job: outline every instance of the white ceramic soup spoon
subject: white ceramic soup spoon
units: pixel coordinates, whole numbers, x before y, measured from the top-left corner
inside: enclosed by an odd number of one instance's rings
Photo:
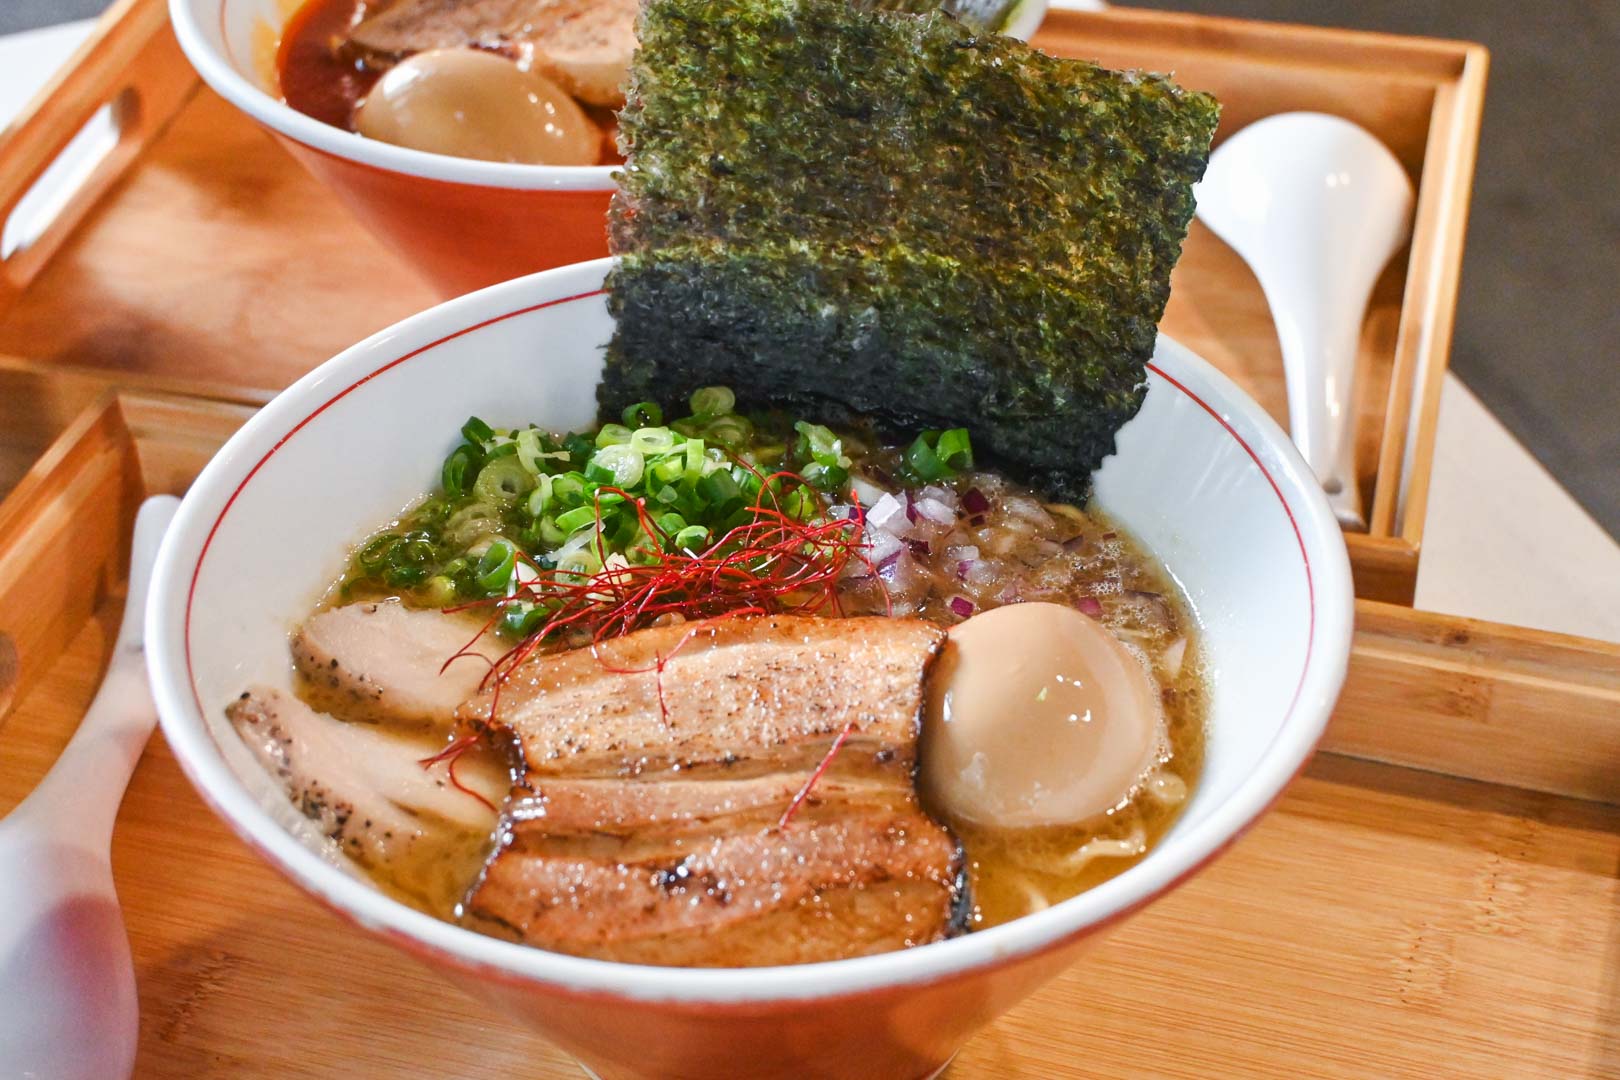
[[[1298,112],[1268,117],[1232,135],[1215,151],[1197,193],[1198,217],[1246,260],[1262,286],[1278,330],[1284,364],[1292,438],[1319,479],[1340,522],[1350,528],[1365,529],[1355,465],[1353,389],[1360,332],[1370,294],[1383,267],[1408,238],[1415,198],[1412,184],[1395,156],[1375,137],[1352,122],[1327,114]]]
[[[157,718],[145,672],[142,625],[151,570],[159,544],[179,501],[170,495],[148,498],[136,517],[126,606],[106,677],[72,739],[39,786],[0,823],[0,1073],[37,1080],[114,1080],[132,1073],[137,1044],[138,1006],[131,954],[114,887],[110,858],[110,841],[119,803]]]

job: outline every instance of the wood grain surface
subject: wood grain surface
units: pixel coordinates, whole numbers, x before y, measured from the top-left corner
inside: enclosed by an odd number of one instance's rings
[[[48,260],[32,256],[16,288],[0,296],[0,351],[85,369],[235,388],[255,400],[284,386],[340,350],[437,299],[404,261],[384,249],[253,124],[205,88],[176,93],[171,78],[178,58],[158,0],[126,0],[81,57],[92,70],[46,100],[23,125],[28,138],[0,141],[0,172],[37,165],[50,142],[70,139],[93,87],[113,93],[152,67],[152,55],[172,56],[151,99],[171,110],[142,112],[138,160],[121,151],[92,186],[99,199],[78,201],[52,236]],[[1359,595],[1409,604],[1415,583],[1440,378],[1445,368],[1484,83],[1484,50],[1463,44],[1121,10],[1104,13],[1051,12],[1035,42],[1053,53],[1172,72],[1185,84],[1214,92],[1225,105],[1220,137],[1270,113],[1300,108],[1330,111],[1362,123],[1390,145],[1420,188],[1420,210],[1411,249],[1396,257],[1377,285],[1363,330],[1357,394],[1358,471],[1371,530],[1349,536]],[[1163,329],[1220,367],[1285,425],[1286,411],[1279,348],[1263,293],[1239,257],[1195,222],[1176,273]]]
[[[1072,969],[970,1042],[948,1077],[1475,1077],[1620,1078],[1620,806],[1322,753],[1264,820],[1209,870],[1129,922]],[[431,972],[337,919],[270,869],[200,803],[159,734],[148,747],[122,808],[113,846],[116,876],[134,947],[142,1002],[141,1077],[578,1077],[566,1057],[441,982]],[[179,492],[249,410],[239,406],[124,393],[97,401],[0,507],[0,634],[21,658],[21,677],[0,675],[0,815],[20,800],[57,757],[94,693],[119,621],[127,532],[140,497],[155,491]],[[1414,612],[1362,601],[1348,688],[1326,743],[1353,753],[1560,790],[1581,790],[1620,760],[1620,647]]]

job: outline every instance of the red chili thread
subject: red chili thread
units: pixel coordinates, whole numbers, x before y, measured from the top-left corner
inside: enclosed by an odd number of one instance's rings
[[[462,754],[477,744],[477,735],[469,734],[460,737],[450,743],[446,748],[435,754],[419,760],[418,764],[426,770],[442,761],[447,762],[447,773],[450,783],[458,790],[476,799],[493,812],[497,811],[497,807],[480,793],[462,784],[456,775],[455,768]]]
[[[829,750],[785,810],[778,824],[778,828],[785,829],[796,811],[809,795],[814,786],[828,768],[844,744],[853,729],[855,719],[851,718],[840,731]]]

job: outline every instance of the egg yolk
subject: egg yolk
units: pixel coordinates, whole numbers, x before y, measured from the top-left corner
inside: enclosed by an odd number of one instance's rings
[[[1099,622],[1073,608],[1051,603],[1019,603],[985,611],[954,627],[930,678],[920,750],[920,780],[926,798],[946,816],[987,826],[1022,827],[1077,823],[1123,804],[1157,764],[1167,745],[1162,700],[1147,667]]]
[[[422,151],[472,159],[546,165],[585,165],[597,163],[601,137],[575,101],[548,79],[489,52],[463,48],[432,50],[412,55],[385,73],[355,112],[355,129],[366,137]]]

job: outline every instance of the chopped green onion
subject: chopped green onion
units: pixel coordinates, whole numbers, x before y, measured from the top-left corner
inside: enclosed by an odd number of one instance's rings
[[[457,597],[457,591],[453,579],[442,573],[427,579],[418,592],[417,597],[424,605],[432,607],[444,607],[453,603]]]
[[[924,432],[906,450],[904,456],[906,464],[911,472],[924,482],[932,482],[945,478],[950,474],[950,470],[939,458],[934,448],[929,441],[928,436],[934,433]]]
[[[601,483],[608,484],[627,490],[636,486],[642,480],[645,460],[643,454],[628,443],[604,446],[594,455],[587,470],[588,477]]]
[[[629,443],[632,436],[631,430],[623,425],[613,424],[607,424],[602,427],[595,438],[595,447],[600,448]]]
[[[580,433],[571,433],[563,440],[563,449],[569,453],[575,466],[582,466],[594,451],[596,447],[594,439]]]
[[[699,525],[688,525],[674,534],[672,538],[673,545],[677,550],[688,551],[695,551],[705,544],[709,536],[709,529]]]
[[[473,486],[473,495],[501,508],[512,507],[535,486],[534,476],[524,467],[516,456],[509,455],[488,461],[481,470]]]
[[[706,425],[703,430],[704,437],[709,441],[716,442],[733,449],[739,449],[745,446],[753,436],[754,430],[753,424],[747,418],[734,414],[729,414],[717,418]]]
[[[399,566],[390,566],[383,573],[383,580],[388,585],[398,587],[414,586],[427,578],[427,572],[419,567]]]
[[[973,464],[972,449],[968,431],[963,427],[944,431],[940,434],[935,448],[937,457],[951,470],[961,470],[971,468]]]
[[[735,396],[730,388],[723,386],[712,386],[699,389],[691,395],[690,404],[692,413],[697,416],[716,416],[731,413],[735,407]]]
[[[506,540],[496,539],[484,552],[474,569],[474,578],[477,584],[486,594],[493,595],[504,592],[512,578],[516,562],[516,548]]]
[[[712,512],[721,515],[730,513],[732,509],[742,504],[744,495],[730,472],[721,470],[702,477],[697,486],[699,496],[707,502]]]
[[[541,517],[553,499],[554,480],[549,474],[540,473],[535,477],[536,485],[530,493],[527,504],[527,508],[530,516],[537,519]]]
[[[852,460],[844,454],[842,440],[827,427],[801,421],[794,424],[794,429],[800,434],[804,447],[803,455],[818,464],[837,466],[846,469],[850,466]]]
[[[700,439],[693,438],[686,441],[683,446],[685,461],[685,474],[687,481],[695,483],[703,474],[705,460],[705,443]]]
[[[544,468],[542,456],[544,452],[541,441],[541,433],[535,429],[529,428],[518,433],[515,442],[517,449],[517,455],[524,468],[532,474],[543,474]]]
[[[508,638],[523,639],[528,637],[541,626],[550,613],[546,607],[526,601],[517,601],[501,605],[501,615],[498,625],[498,632]]]
[[[368,570],[377,570],[386,564],[389,553],[400,539],[395,533],[385,533],[368,542],[357,555],[357,559],[361,566]]]
[[[630,445],[635,449],[645,455],[664,454],[672,450],[676,443],[676,434],[666,427],[645,427],[635,431],[631,436]]]
[[[597,513],[594,504],[575,508],[557,516],[556,525],[565,535],[573,533],[586,525],[596,522]]]
[[[553,499],[560,505],[577,505],[585,499],[587,487],[587,480],[582,474],[570,472],[554,478],[552,483]]]
[[[496,432],[477,416],[469,417],[461,429],[461,433],[467,442],[476,446],[481,446],[491,440]]]
[[[448,496],[458,498],[467,493],[484,461],[484,454],[480,448],[467,444],[463,444],[453,451],[445,461],[441,473],[441,482]]]
[[[629,406],[623,410],[622,419],[625,426],[632,428],[657,427],[663,423],[662,409],[654,402],[645,401]]]

